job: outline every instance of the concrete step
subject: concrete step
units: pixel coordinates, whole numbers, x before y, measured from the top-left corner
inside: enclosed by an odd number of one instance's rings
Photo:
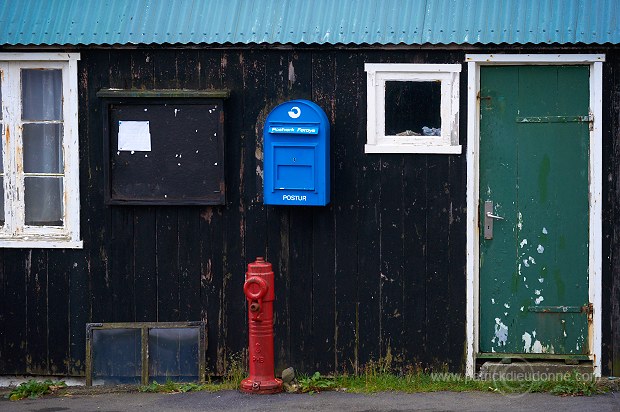
[[[570,377],[576,374],[577,378],[582,379],[589,380],[593,378],[593,367],[591,362],[581,362],[575,365],[571,365],[567,364],[563,361],[527,361],[522,359],[518,360],[513,359],[511,363],[507,363],[492,361],[485,362],[481,367],[478,376],[480,379],[493,380],[560,380],[563,378]]]

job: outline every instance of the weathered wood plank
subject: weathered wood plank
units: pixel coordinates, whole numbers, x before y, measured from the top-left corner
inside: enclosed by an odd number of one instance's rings
[[[27,373],[37,375],[46,374],[48,367],[48,351],[47,330],[48,309],[47,305],[48,289],[47,252],[45,249],[34,249],[28,251],[26,255],[26,282],[27,316],[26,320],[27,332],[26,336],[28,352],[27,359]]]
[[[177,50],[175,54],[176,76],[176,88],[180,89],[197,90],[201,89],[201,75],[200,50]]]
[[[178,225],[179,235],[178,239],[179,273],[179,291],[180,301],[179,303],[180,319],[186,321],[193,321],[200,320],[201,313],[200,296],[200,287],[201,271],[200,258],[201,254],[200,233],[200,208],[195,206],[191,207],[186,206],[179,211],[179,218]]]
[[[403,213],[404,204],[403,193],[403,155],[385,155],[381,157],[382,163],[380,180],[382,188],[390,188],[390,190],[381,190],[380,205],[380,260],[381,264],[380,285],[380,314],[381,318],[380,355],[386,362],[387,368],[406,361],[402,358],[405,341],[404,336],[404,326],[403,322],[404,306],[403,285],[404,281],[403,264],[403,242],[404,238]]]
[[[358,234],[358,245],[359,289],[358,295],[359,311],[359,325],[358,338],[360,367],[368,366],[370,362],[384,361],[381,345],[381,339],[383,332],[381,308],[382,299],[381,294],[382,275],[383,265],[381,258],[382,250],[381,246],[382,193],[388,195],[393,188],[381,187],[381,177],[383,169],[384,155],[375,154],[363,155],[359,169],[360,174],[358,191],[356,195],[359,199],[360,204],[359,221],[363,223]],[[366,101],[365,82],[361,81],[363,73],[357,72],[361,83],[361,92],[356,101]],[[366,128],[364,115],[364,121],[359,125],[360,131],[364,136],[360,136],[360,149],[366,141],[365,132]],[[364,62],[373,61],[377,58],[373,53],[363,54]]]
[[[133,244],[133,222],[134,216],[132,208],[121,207],[119,208],[113,207],[111,210],[111,223],[110,230],[111,234],[108,245],[110,260],[110,275],[112,294],[112,305],[108,310],[110,313],[109,321],[120,322],[130,322],[135,320],[135,308],[134,304],[135,300],[134,267],[134,259],[135,253],[132,248]]]
[[[133,302],[135,321],[156,321],[158,317],[158,311],[157,298],[158,294],[157,261],[157,245],[155,241],[157,237],[157,207],[125,207],[125,209],[133,211],[133,251],[134,255],[133,272],[135,289]],[[137,51],[131,54],[131,87],[135,89],[149,89],[155,87],[155,58],[152,52]],[[162,89],[166,82],[161,85]]]
[[[291,259],[289,268],[291,305],[290,309],[291,351],[291,365],[300,370],[311,370],[314,365],[315,352],[311,346],[314,332],[312,326],[313,296],[312,282],[314,269],[312,265],[313,237],[313,215],[316,209],[312,207],[291,207],[290,218],[290,230],[289,235]],[[312,91],[312,62],[311,53],[307,52],[289,53],[288,59],[289,71],[289,93],[292,98],[299,98],[310,99]]]
[[[8,333],[6,325],[6,314],[8,310],[6,306],[6,293],[8,285],[6,284],[4,263],[5,259],[4,254],[4,250],[0,248],[0,371],[7,371],[5,350],[7,343],[12,337],[8,337]]]
[[[201,253],[201,278],[200,282],[201,288],[200,296],[201,304],[201,319],[207,322],[207,351],[206,360],[208,373],[215,375],[224,374],[225,368],[222,331],[220,327],[222,312],[224,260],[223,251],[224,244],[223,219],[224,207],[203,207],[200,216],[199,230]],[[222,55],[220,51],[201,50],[198,57],[199,75],[199,87],[203,89],[222,89]],[[227,113],[225,105],[225,117]]]
[[[88,321],[89,311],[88,301],[89,297],[88,274],[86,256],[83,250],[64,250],[60,251],[49,251],[47,263],[48,279],[48,288],[47,305],[48,309],[47,324],[48,356],[48,373],[56,375],[74,375],[83,373],[85,337],[85,325]]]
[[[207,352],[206,359],[208,372],[214,375],[222,375],[225,369],[224,360],[223,348],[219,325],[221,321],[222,312],[223,274],[223,247],[224,243],[222,211],[220,207],[207,207],[202,210],[199,226],[200,230],[201,264],[200,294],[201,306],[201,319],[207,322]]]
[[[313,307],[312,318],[313,339],[311,343],[315,354],[314,369],[321,371],[330,371],[335,370],[335,337],[336,331],[334,319],[336,311],[335,291],[335,266],[336,262],[334,204],[333,199],[328,206],[315,208],[313,215],[312,265],[314,269],[312,284]],[[335,52],[318,52],[314,51],[312,55],[312,100],[324,110],[331,124],[333,124],[335,104],[334,98],[336,85],[335,60]],[[334,190],[334,159],[331,159],[329,174],[333,194]]]
[[[71,254],[77,266],[70,265],[67,269],[66,257],[50,252],[50,268],[67,273],[69,285],[68,304],[68,341],[66,365],[69,375],[83,375],[85,371],[85,324],[90,321],[103,321],[110,308],[111,301],[108,254],[106,239],[109,235],[109,210],[104,206],[102,173],[104,160],[102,152],[103,144],[103,126],[104,116],[101,103],[96,94],[101,87],[110,87],[110,79],[114,77],[117,86],[123,83],[121,72],[129,70],[130,62],[128,57],[119,60],[117,54],[112,59],[109,52],[104,50],[82,55],[79,65],[79,93],[80,109],[78,113],[80,144],[80,165],[81,233],[84,244],[84,249]],[[58,355],[62,356],[60,348]]]
[[[403,326],[405,335],[405,339],[408,343],[405,353],[409,362],[415,364],[426,362],[429,350],[425,332],[428,326],[426,320],[426,298],[427,294],[426,271],[427,229],[427,195],[426,188],[427,166],[427,155],[415,155],[405,159],[403,172],[404,184],[403,194],[405,207],[404,212],[404,225],[405,229],[404,244],[404,271],[405,275],[404,290],[405,302],[404,309],[405,313]]]
[[[360,334],[362,324],[367,325],[368,316],[373,316],[374,308],[378,309],[378,300],[366,302],[359,306],[359,297],[365,292],[362,274],[366,275],[366,270],[361,266],[367,264],[366,253],[373,253],[364,247],[360,247],[359,240],[366,235],[365,230],[372,231],[378,227],[372,219],[368,220],[363,204],[359,198],[361,183],[366,177],[365,172],[366,163],[360,143],[365,140],[363,124],[365,120],[364,109],[357,104],[358,99],[365,95],[365,87],[359,76],[363,58],[351,53],[335,53],[335,89],[332,132],[334,171],[333,201],[335,226],[335,299],[337,303],[335,310],[335,367],[340,371],[357,371],[359,366],[360,350],[366,350],[366,342],[360,341],[366,337]],[[364,189],[363,200],[368,201],[373,198],[375,192]],[[378,341],[378,333],[374,340]]]
[[[179,207],[178,214],[179,243],[178,247],[180,282],[180,315],[182,320],[201,320],[200,290],[201,268],[200,221],[201,207]],[[200,75],[199,52],[195,50],[177,50],[175,56],[177,88],[182,89],[200,89]]]
[[[607,109],[603,115],[603,122],[608,128],[603,127],[603,156],[608,160],[603,162],[603,175],[609,177],[603,180],[604,203],[603,208],[603,256],[607,257],[603,263],[603,273],[602,284],[609,287],[603,287],[602,335],[603,355],[602,361],[603,373],[618,377],[620,372],[620,230],[617,226],[620,215],[620,202],[618,194],[620,190],[620,93],[620,55],[608,53],[606,62],[603,66],[603,107]]]
[[[106,248],[108,260],[108,281],[106,294],[110,299],[109,306],[103,309],[104,321],[126,322],[135,320],[134,307],[134,252],[130,247],[133,243],[133,208],[121,207],[107,207],[108,226],[109,230],[106,239]],[[110,87],[128,86],[133,87],[134,78],[140,79],[142,68],[140,61],[136,62],[136,53],[110,54]]]
[[[245,212],[247,206],[243,197],[244,155],[243,128],[244,96],[241,92],[243,83],[244,61],[244,52],[223,52],[222,57],[222,83],[225,88],[236,89],[237,93],[232,94],[228,106],[234,108],[228,112],[227,120],[229,126],[228,131],[231,138],[227,140],[228,144],[225,157],[226,169],[225,177],[227,194],[226,211],[223,216],[223,226],[225,241],[223,251],[224,258],[223,267],[223,295],[221,304],[220,331],[222,351],[221,355],[227,360],[231,356],[238,356],[246,351],[247,343],[246,311],[244,305],[243,285],[247,261],[244,253],[246,232]]]
[[[157,263],[158,321],[182,321],[181,315],[180,302],[181,297],[179,261],[179,213],[180,207],[159,207],[155,208],[157,255]],[[163,50],[148,56],[148,62],[152,61],[153,87],[165,89],[178,87],[176,52],[172,50]],[[148,88],[148,83],[144,86]]]
[[[5,358],[5,366],[10,373],[21,374],[27,373],[28,342],[27,323],[27,266],[28,252],[17,249],[6,249],[4,255],[4,269],[6,286],[4,306],[5,310],[5,327],[6,331],[10,331],[10,335],[5,336],[6,341],[3,355]]]
[[[178,226],[177,210],[175,207],[163,206],[159,206],[156,212],[157,276],[158,280],[157,321],[181,321],[180,310],[180,289],[178,243],[179,241],[178,235],[179,231]]]
[[[291,365],[290,352],[290,302],[289,251],[289,224],[290,208],[286,208],[274,206],[266,206],[266,257],[268,262],[272,263],[275,277],[276,299],[274,303],[274,334],[275,366],[276,370],[282,370]],[[287,99],[288,69],[287,53],[272,51],[266,54],[265,90],[266,100],[266,106],[261,116],[263,123],[269,112],[279,104]],[[259,196],[262,202],[262,192]]]
[[[245,52],[243,71],[243,89],[244,101],[242,143],[243,161],[242,192],[245,206],[245,247],[244,254],[249,262],[260,256],[265,256],[267,224],[265,207],[262,202],[263,138],[262,133],[265,119],[266,97],[265,89],[266,85],[266,56],[264,52],[254,51]]]
[[[449,199],[450,187],[448,181],[448,158],[444,156],[437,156],[429,155],[427,162],[428,167],[427,180],[427,260],[426,264],[427,272],[426,302],[427,324],[427,341],[432,348],[432,355],[429,361],[433,367],[441,367],[448,361],[444,354],[449,351],[449,327],[451,315],[449,287],[447,283],[449,275],[449,252],[450,246],[448,242],[450,198]]]
[[[156,321],[158,312],[157,299],[158,293],[157,264],[157,251],[155,239],[157,238],[156,215],[156,207],[135,207],[133,226],[134,275],[135,288],[134,292],[135,298],[135,320],[144,322],[147,321]]]
[[[448,243],[450,256],[448,264],[450,313],[449,323],[449,348],[446,361],[449,365],[451,371],[458,372],[464,370],[465,365],[463,355],[463,349],[466,342],[466,311],[457,309],[466,307],[466,277],[464,277],[466,261],[466,210],[465,197],[458,195],[466,190],[466,167],[464,155],[461,156],[453,156],[449,158],[450,204],[448,225]]]

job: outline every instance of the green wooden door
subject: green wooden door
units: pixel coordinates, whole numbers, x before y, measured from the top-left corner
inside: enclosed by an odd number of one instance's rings
[[[479,352],[485,353],[579,355],[588,353],[588,280],[589,188],[588,169],[589,147],[589,66],[501,66],[480,68],[480,210],[480,239]],[[488,229],[485,237],[485,223],[494,225],[492,234]],[[484,217],[489,210],[492,217]]]

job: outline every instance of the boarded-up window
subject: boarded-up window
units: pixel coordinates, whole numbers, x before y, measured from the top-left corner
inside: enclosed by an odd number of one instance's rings
[[[105,165],[106,201],[111,204],[197,204],[202,205],[225,204],[224,165],[224,99],[209,97],[205,98],[187,97],[153,98],[147,92],[131,98],[113,99],[106,98],[105,143]],[[156,96],[161,96],[161,90]]]

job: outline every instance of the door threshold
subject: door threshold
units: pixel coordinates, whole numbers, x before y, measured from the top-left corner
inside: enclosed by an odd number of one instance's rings
[[[500,361],[488,360],[481,364],[476,374],[477,378],[482,380],[529,381],[537,381],[541,380],[554,381],[560,381],[575,376],[580,379],[586,380],[590,380],[594,378],[594,369],[591,361],[583,362],[578,361],[573,364],[568,364],[559,360],[539,360],[527,361],[522,359],[519,361],[515,361],[511,363],[504,363]]]
[[[533,360],[569,360],[567,359],[582,361],[587,361],[591,360],[590,355],[580,354],[559,354],[537,353],[528,353],[524,354],[514,353],[500,353],[495,352],[491,353],[480,353],[476,354],[476,359],[498,359],[511,358],[516,360],[520,359]]]

